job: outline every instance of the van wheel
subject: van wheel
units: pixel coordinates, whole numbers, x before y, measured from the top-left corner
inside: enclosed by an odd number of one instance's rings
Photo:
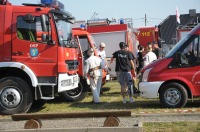
[[[70,90],[65,92],[59,93],[59,96],[66,101],[71,102],[76,101],[80,101],[84,99],[88,93],[86,88],[83,87],[82,83],[79,83],[77,88]]]
[[[0,113],[9,115],[19,113],[27,113],[30,108],[32,104],[32,96],[30,86],[23,80],[19,78],[15,77],[7,77],[0,80]]]
[[[159,91],[159,96],[161,104],[165,106],[165,107],[172,108],[180,108],[185,106],[187,102],[188,98],[188,95],[186,89],[181,84],[177,83],[169,83],[167,84],[162,87],[160,93]]]

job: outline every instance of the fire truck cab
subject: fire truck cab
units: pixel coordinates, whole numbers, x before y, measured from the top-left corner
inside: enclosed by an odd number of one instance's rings
[[[148,98],[155,98],[159,97],[161,104],[167,107],[174,108],[180,107],[184,107],[187,102],[188,98],[200,97],[200,24],[199,24],[180,40],[168,53],[163,59],[160,59],[152,63],[143,69],[141,77],[139,84],[139,89],[141,93],[141,97]]]
[[[78,70],[78,63],[77,44],[72,40],[71,29],[71,23],[73,23],[75,18],[69,13],[63,10],[64,4],[54,0],[56,3],[49,3],[49,0],[42,0],[42,4],[24,4],[21,6],[16,6],[4,0],[0,5],[0,47],[0,114],[9,114],[22,113],[26,112],[31,108],[32,104],[40,105],[43,100],[54,99],[54,94],[67,91],[72,90],[78,87],[79,79],[77,72]]]

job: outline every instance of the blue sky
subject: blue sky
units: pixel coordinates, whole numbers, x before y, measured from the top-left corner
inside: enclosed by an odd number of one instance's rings
[[[83,0],[58,0],[61,2],[65,5],[65,9],[70,12],[71,12],[74,17],[76,17],[76,20],[86,20],[91,19],[94,13],[99,14],[94,18],[101,18],[99,19],[106,18],[113,19],[128,18],[132,18],[133,20],[133,25],[134,27],[145,26],[145,22],[144,17],[146,13],[147,19],[147,26],[151,26],[158,25],[163,20],[170,15],[175,15],[176,11],[176,7],[178,7],[179,13],[182,14],[187,14],[189,13],[189,9],[196,9],[196,13],[200,13],[200,0]],[[37,3],[41,1],[39,0],[8,0],[13,4],[21,5],[21,3]]]

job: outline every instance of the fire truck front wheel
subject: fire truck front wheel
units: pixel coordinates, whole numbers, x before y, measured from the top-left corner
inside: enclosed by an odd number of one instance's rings
[[[83,100],[86,96],[88,92],[87,93],[87,89],[86,89],[82,86],[86,86],[84,84],[80,83],[79,84],[77,88],[64,92],[60,93],[59,92],[59,96],[66,101],[70,102],[79,101]]]
[[[184,86],[178,83],[173,82],[171,83],[165,84],[165,85],[161,87],[161,89],[159,93],[159,96],[161,104],[165,106],[165,107],[172,108],[181,108],[185,106],[187,102],[188,98],[187,90],[186,90]]]
[[[19,113],[26,113],[30,108],[32,104],[32,96],[30,87],[26,82],[19,78],[15,77],[7,77],[0,80],[0,113],[3,114],[9,115]]]

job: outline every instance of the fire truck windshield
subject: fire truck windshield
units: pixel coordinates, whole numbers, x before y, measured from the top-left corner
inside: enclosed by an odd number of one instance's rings
[[[54,19],[55,17],[55,22],[58,35],[59,44],[62,46],[64,46],[70,48],[77,48],[77,44],[72,40],[71,28],[71,24],[66,17],[61,16],[63,15],[55,14]]]

